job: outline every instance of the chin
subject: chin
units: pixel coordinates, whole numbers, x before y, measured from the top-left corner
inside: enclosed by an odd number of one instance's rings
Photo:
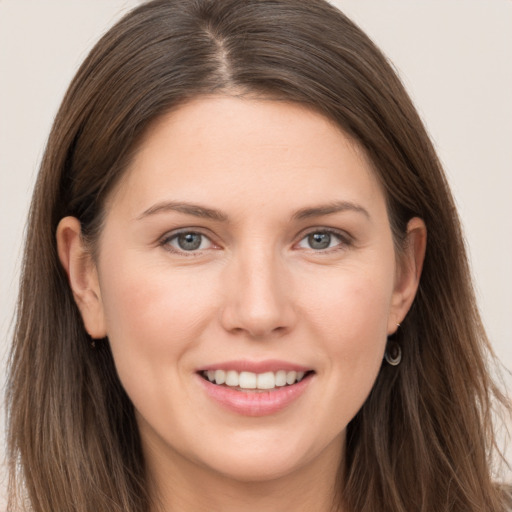
[[[315,471],[317,463],[329,461],[333,471],[337,471],[337,465],[343,449],[344,433],[325,444],[318,438],[310,439],[308,443],[303,439],[292,439],[281,431],[270,440],[255,435],[250,439],[243,440],[239,439],[229,445],[229,450],[221,449],[214,449],[205,454],[201,464],[206,469],[231,480],[242,483],[272,482],[280,480],[302,472]]]
[[[209,466],[209,469],[214,471],[218,474],[225,478],[236,482],[245,483],[259,483],[277,481],[292,475],[298,472],[307,465],[307,461],[303,461],[291,456],[286,458],[282,452],[277,459],[270,455],[262,454],[249,460],[245,457],[228,457],[214,465]]]

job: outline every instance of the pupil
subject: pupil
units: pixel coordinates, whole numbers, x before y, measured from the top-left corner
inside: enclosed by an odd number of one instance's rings
[[[182,234],[178,236],[178,244],[181,249],[189,251],[191,250],[195,250],[199,248],[201,244],[201,235],[197,233],[185,233],[187,234]]]
[[[308,241],[311,248],[316,249],[325,249],[329,247],[331,240],[330,234],[326,233],[313,233],[308,236]]]

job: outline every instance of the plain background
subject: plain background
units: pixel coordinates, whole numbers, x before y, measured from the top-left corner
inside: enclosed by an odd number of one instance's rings
[[[512,369],[512,2],[508,0],[336,0],[336,4],[361,26],[391,59],[420,111],[444,165],[461,214],[483,318],[496,353],[508,370]],[[47,135],[61,99],[75,71],[99,36],[123,14],[140,2],[128,0],[0,0],[0,382],[3,391],[5,379],[5,367],[19,272],[23,230],[32,189]],[[4,456],[2,432],[6,416],[3,409],[0,413],[0,459]],[[2,503],[5,472],[0,465],[0,509],[6,506]]]

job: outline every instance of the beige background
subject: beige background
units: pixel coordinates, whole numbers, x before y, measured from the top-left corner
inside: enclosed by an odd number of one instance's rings
[[[390,57],[403,79],[427,125],[447,171],[463,220],[482,313],[495,350],[505,366],[512,370],[512,7],[511,0],[339,0],[334,2],[359,24]],[[121,15],[139,2],[131,0],[0,0],[0,360],[0,384],[4,389],[6,356],[17,285],[23,228],[35,175],[52,119],[67,86],[78,66],[99,36]],[[4,509],[3,501],[5,474],[0,465],[0,510]],[[5,419],[3,408],[0,414],[0,459],[4,456],[2,432]]]

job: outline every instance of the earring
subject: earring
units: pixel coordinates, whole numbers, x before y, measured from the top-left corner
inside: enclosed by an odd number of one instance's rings
[[[388,342],[384,356],[385,361],[392,366],[397,366],[400,364],[402,357],[402,353],[400,345],[395,341],[390,340]]]
[[[87,332],[88,340],[88,342],[90,349],[95,350],[96,348],[96,339],[94,338]]]
[[[385,351],[384,358],[387,363],[392,366],[397,366],[400,364],[402,357],[402,352],[400,344],[398,342],[388,338],[388,342]],[[397,322],[397,331],[400,326]]]

